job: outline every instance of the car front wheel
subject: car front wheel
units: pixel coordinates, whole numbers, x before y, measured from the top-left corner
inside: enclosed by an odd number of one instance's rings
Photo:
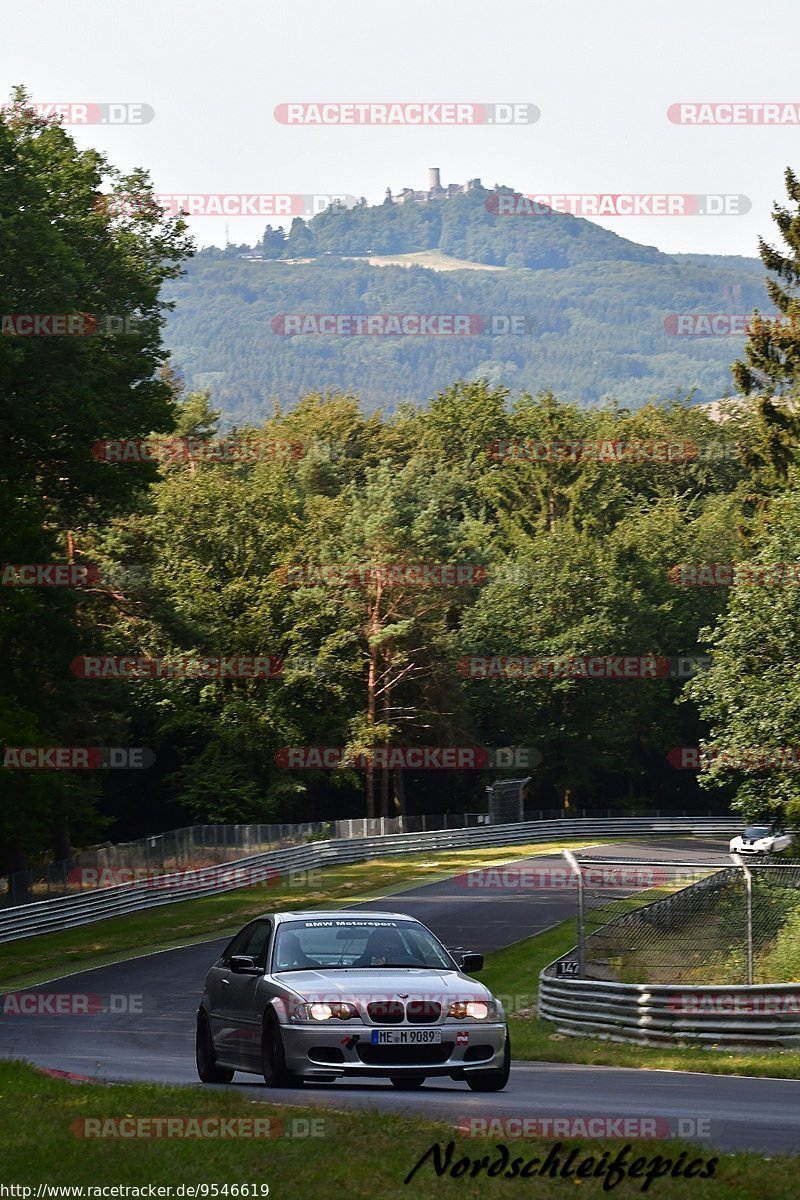
[[[479,1071],[469,1071],[465,1073],[466,1081],[471,1090],[478,1092],[490,1092],[503,1090],[507,1084],[509,1078],[511,1057],[510,1052],[510,1039],[506,1030],[505,1048],[502,1066],[498,1069]]]
[[[270,1088],[278,1088],[298,1086],[302,1083],[302,1077],[289,1072],[286,1065],[285,1055],[279,1023],[274,1013],[269,1011],[265,1014],[262,1037],[262,1072],[266,1086]]]
[[[200,1012],[197,1019],[196,1042],[196,1061],[198,1076],[203,1083],[213,1083],[226,1084],[232,1081],[234,1074],[233,1070],[217,1066],[216,1056],[208,1020],[204,1012]]]

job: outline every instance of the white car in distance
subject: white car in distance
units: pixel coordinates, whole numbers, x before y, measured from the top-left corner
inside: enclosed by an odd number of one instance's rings
[[[755,856],[776,853],[791,846],[792,838],[778,825],[762,824],[747,826],[743,833],[733,838],[729,844],[729,852],[738,854]]]

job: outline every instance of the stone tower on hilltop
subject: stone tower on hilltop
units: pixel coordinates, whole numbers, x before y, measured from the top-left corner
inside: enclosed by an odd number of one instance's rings
[[[393,196],[391,188],[387,186],[384,203],[424,202],[434,200],[451,198],[456,195],[482,189],[481,179],[477,178],[469,180],[464,184],[448,184],[444,186],[441,183],[441,173],[439,167],[430,167],[428,171],[428,190],[417,190],[409,188],[403,188],[401,192]]]

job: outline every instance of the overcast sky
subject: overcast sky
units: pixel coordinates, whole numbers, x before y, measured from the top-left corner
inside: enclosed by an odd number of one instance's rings
[[[637,0],[405,0],[393,6],[379,0],[308,0],[300,6],[245,0],[233,5],[214,0],[140,0],[126,5],[106,0],[0,0],[3,33],[0,57],[6,98],[12,85],[22,82],[39,102],[142,103],[156,112],[146,125],[71,127],[80,146],[97,145],[121,168],[148,168],[158,193],[344,193],[380,202],[386,188],[425,187],[429,166],[440,165],[444,183],[475,177],[534,193],[743,194],[753,205],[747,215],[597,218],[600,223],[636,241],[668,250],[755,255],[758,234],[772,238],[771,204],[782,197],[785,166],[800,168],[800,125],[688,126],[670,122],[667,107],[678,102],[800,102],[800,85],[792,83],[800,40],[800,3],[776,0],[760,7],[744,0],[677,0],[657,6]],[[528,102],[542,111],[536,123],[510,126],[423,127],[297,126],[276,122],[274,108],[285,101]],[[208,216],[190,222],[199,244],[224,244],[226,218]],[[267,218],[227,218],[231,241],[251,241],[260,236]]]

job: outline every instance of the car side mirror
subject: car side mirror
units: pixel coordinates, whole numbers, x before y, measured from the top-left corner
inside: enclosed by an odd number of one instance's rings
[[[484,956],[480,953],[469,952],[461,954],[460,959],[461,970],[468,974],[473,974],[482,970],[484,965]]]
[[[257,966],[254,960],[251,956],[243,955],[233,955],[230,960],[230,968],[233,973],[247,975],[262,975],[263,971],[261,967]]]

